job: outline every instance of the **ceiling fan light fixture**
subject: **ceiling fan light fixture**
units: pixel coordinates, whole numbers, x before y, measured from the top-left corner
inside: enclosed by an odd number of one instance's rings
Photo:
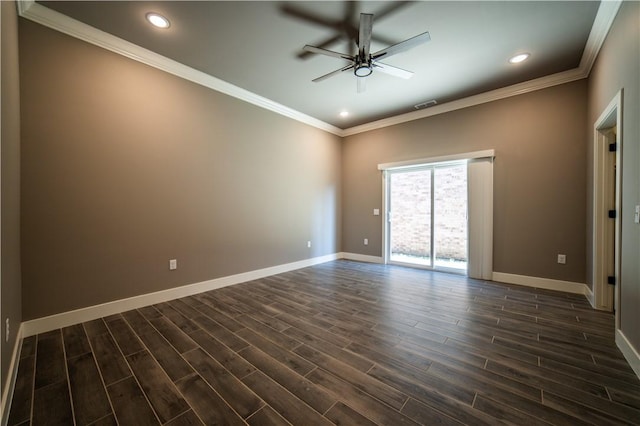
[[[522,53],[512,57],[509,59],[509,63],[514,64],[520,63],[526,60],[530,57],[530,54],[528,53]]]
[[[354,74],[358,77],[366,77],[372,74],[373,70],[369,65],[365,64],[359,66],[354,68]]]
[[[153,12],[148,12],[146,16],[147,21],[157,28],[166,29],[170,27],[170,23],[168,19],[161,15],[157,13]]]
[[[339,74],[345,71],[353,69],[353,73],[357,78],[357,92],[362,94],[366,89],[366,77],[370,76],[373,72],[374,66],[381,72],[408,80],[414,73],[403,69],[377,61],[382,58],[386,59],[392,56],[406,51],[430,40],[430,34],[426,32],[400,42],[379,51],[370,53],[372,34],[373,14],[360,13],[360,24],[358,29],[357,44],[358,53],[354,55],[342,53],[311,45],[305,45],[303,50],[309,52],[349,61],[350,64],[312,80],[314,82],[318,82]]]

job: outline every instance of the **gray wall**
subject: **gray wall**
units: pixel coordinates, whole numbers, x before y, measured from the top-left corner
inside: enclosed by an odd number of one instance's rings
[[[588,191],[592,189],[593,163],[592,147],[593,141],[593,126],[600,115],[619,90],[623,89],[623,119],[622,133],[623,137],[622,186],[622,209],[621,216],[622,232],[620,292],[620,308],[621,330],[639,353],[640,351],[640,253],[640,225],[633,223],[634,206],[640,203],[640,2],[624,2],[621,7],[593,68],[589,80],[589,94],[587,130],[589,134],[589,146],[587,162],[589,173]],[[591,194],[587,204],[589,224],[587,234],[591,237],[592,229],[592,199]]]
[[[314,128],[181,79],[33,23],[20,20],[20,44],[22,123],[22,187],[23,313],[26,320],[124,298],[340,251],[340,138]],[[168,271],[168,260],[178,259],[178,270]]]
[[[640,202],[639,145],[639,3],[625,1],[589,79],[353,136],[344,140],[153,69],[23,20],[20,27],[22,126],[22,231],[24,320],[136,295],[338,251],[380,256],[382,252],[382,219],[372,215],[372,208],[382,208],[381,176],[376,166],[380,163],[488,149],[496,149],[494,271],[588,283],[591,227],[592,123],[619,89],[625,87],[625,122],[622,305],[623,330],[637,349],[640,345],[638,306],[640,299],[640,230],[631,221],[632,206]],[[18,125],[3,104],[3,310],[19,318],[20,281],[17,242],[14,237],[7,250],[15,252],[12,278],[5,278],[5,217],[18,221],[18,206],[5,212],[4,196],[16,192],[18,178],[6,180],[4,174],[20,167],[15,160],[6,167],[4,153],[19,137],[5,137],[5,120]],[[14,32],[5,23],[7,5],[3,1],[3,102],[11,100],[5,96],[5,56],[18,53],[4,45]],[[179,269],[169,273],[166,261],[177,257]],[[557,253],[567,254],[567,265],[556,264]]]
[[[382,216],[372,216],[372,209],[384,207],[380,172],[376,164],[492,149],[496,150],[494,173],[494,271],[585,283],[585,235],[586,169],[586,81],[582,80],[531,93],[347,137],[343,143],[343,251],[376,256],[382,256]],[[567,265],[556,264],[558,253],[567,254]],[[363,246],[363,238],[369,238],[369,246]]]
[[[1,328],[2,362],[0,379],[3,391],[19,326],[22,320],[21,303],[20,238],[20,116],[18,53],[18,21],[15,2],[1,1],[1,64],[1,142],[1,278]],[[9,317],[11,327],[9,342],[5,340],[4,320]]]

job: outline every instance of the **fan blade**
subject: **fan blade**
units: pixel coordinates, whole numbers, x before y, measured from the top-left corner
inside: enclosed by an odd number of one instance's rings
[[[334,36],[329,38],[325,40],[320,43],[316,43],[316,47],[320,48],[322,49],[330,46],[336,43],[342,39],[342,35],[336,35]],[[312,56],[313,56],[313,52],[307,51],[303,49],[297,56],[301,59],[306,59]]]
[[[383,57],[386,58],[399,53],[406,51],[423,43],[430,41],[430,36],[429,32],[425,32],[387,48],[379,51],[371,55],[372,60],[378,59]]]
[[[325,49],[318,47],[307,45],[302,49],[308,52],[320,54],[333,57],[340,58],[351,61],[354,59],[352,57],[346,54],[341,53]]]
[[[366,77],[357,77],[357,93],[362,93],[366,91]]]
[[[397,39],[393,39],[379,34],[372,34],[371,40],[380,44],[390,46],[395,44],[398,42]]]
[[[393,76],[398,77],[405,79],[408,79],[412,77],[414,73],[397,67],[382,63],[378,62],[373,63],[374,68],[380,71]]]
[[[358,43],[358,51],[360,58],[368,59],[370,52],[370,48],[372,29],[373,15],[371,14],[360,13],[360,21]]]
[[[355,66],[352,64],[342,68],[321,76],[312,80],[314,82],[319,82],[329,78],[340,73],[348,70],[353,68]]]

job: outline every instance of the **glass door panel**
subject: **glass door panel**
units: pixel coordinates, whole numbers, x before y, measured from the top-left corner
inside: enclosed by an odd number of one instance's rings
[[[406,263],[429,268],[466,272],[468,260],[467,190],[467,162],[454,163],[426,165],[418,169],[389,171],[387,175],[387,209],[388,215],[386,257],[387,261],[398,263]]]
[[[432,206],[432,169],[393,173],[389,175],[388,187],[389,213],[389,260],[395,262],[412,263],[432,267],[432,249],[431,236],[432,222],[431,218]]]
[[[434,168],[434,246],[435,258],[434,267],[467,271],[467,261],[468,234],[467,225],[467,168],[465,163],[456,165],[439,167]]]

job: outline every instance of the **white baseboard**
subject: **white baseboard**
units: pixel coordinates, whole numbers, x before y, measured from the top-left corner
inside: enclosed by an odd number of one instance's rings
[[[56,329],[142,307],[204,292],[269,276],[291,271],[342,258],[341,254],[335,253],[328,255],[322,256],[247,272],[183,286],[105,303],[23,322],[23,337],[27,337]]]
[[[0,409],[0,423],[2,426],[6,426],[8,422],[9,414],[18,371],[18,367],[22,345],[22,341],[24,337],[24,327],[21,325],[18,330],[14,346],[6,380],[4,384],[4,390],[2,394]]]
[[[636,349],[632,345],[623,333],[618,329],[615,334],[615,340],[616,344],[621,351],[623,355],[633,370],[638,378],[640,379],[640,355]]]
[[[493,272],[491,280],[504,283],[521,285],[531,287],[554,290],[578,294],[588,295],[590,291],[586,284],[574,282],[527,276],[497,272]]]
[[[364,255],[362,254],[343,252],[340,253],[340,258],[344,259],[370,263],[383,263],[383,258],[378,256]]]
[[[588,285],[586,286],[585,295],[586,297],[592,307],[592,308],[597,309],[596,307],[595,298],[591,288],[590,289]]]

